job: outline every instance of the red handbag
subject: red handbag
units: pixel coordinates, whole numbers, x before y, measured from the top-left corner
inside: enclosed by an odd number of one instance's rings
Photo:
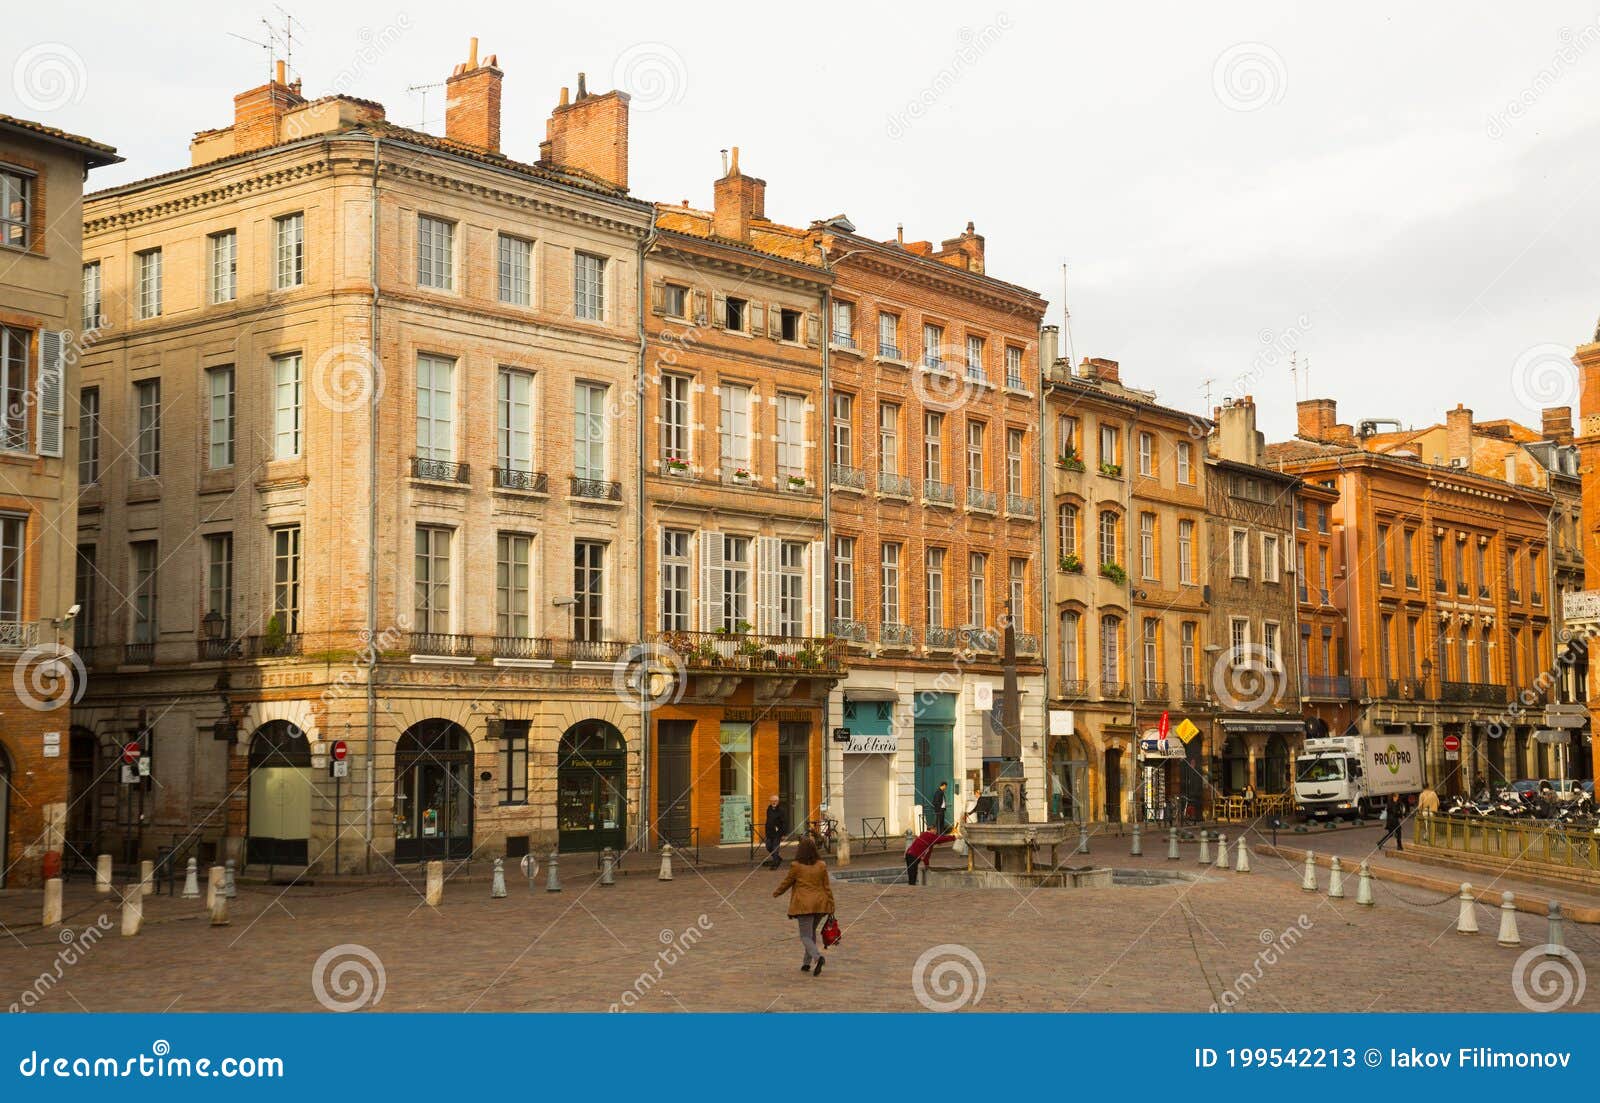
[[[842,931],[839,923],[834,915],[828,914],[821,927],[822,943],[825,949],[833,946],[842,941]]]

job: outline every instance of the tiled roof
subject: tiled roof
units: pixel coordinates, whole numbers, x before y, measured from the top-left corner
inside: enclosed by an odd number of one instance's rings
[[[743,242],[716,234],[713,228],[713,216],[711,212],[695,208],[656,204],[656,226],[660,229],[757,252],[821,269],[820,252],[816,249],[809,232],[765,220],[758,220],[752,225],[750,242]]]
[[[35,122],[0,113],[0,128],[23,132],[72,149],[83,154],[89,168],[122,162],[124,158],[118,155],[114,147],[62,130]]]

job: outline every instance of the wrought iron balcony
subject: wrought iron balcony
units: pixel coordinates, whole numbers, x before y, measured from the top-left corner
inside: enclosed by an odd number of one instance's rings
[[[687,671],[743,671],[784,675],[838,675],[844,671],[846,650],[841,640],[810,637],[731,633],[663,631],[655,634],[654,642],[671,650],[682,662]]]
[[[1023,495],[1008,493],[1006,499],[1006,511],[1009,516],[1031,519],[1036,516],[1036,504],[1033,499]]]
[[[0,649],[7,650],[25,649],[36,645],[38,636],[38,622],[0,621]]]
[[[1203,683],[1184,681],[1181,686],[1181,692],[1183,703],[1191,705],[1203,705],[1208,703],[1208,697],[1207,686]]]
[[[1436,576],[1434,580],[1434,588],[1437,593],[1443,593],[1447,592],[1447,584],[1445,578]]]
[[[1419,578],[1414,574],[1407,572],[1405,576],[1405,586],[1411,590],[1419,589]]]
[[[1456,585],[1456,592],[1459,597],[1465,597],[1469,595],[1469,585],[1464,581],[1459,581]]]
[[[1431,699],[1428,693],[1426,680],[1416,677],[1385,678],[1379,683],[1384,699],[1395,700],[1426,700]]]
[[[907,648],[914,644],[914,633],[911,627],[904,624],[892,622],[886,622],[880,625],[879,636],[879,642],[884,647]]]
[[[1544,600],[1542,592],[1535,590],[1530,593],[1530,605],[1536,608],[1542,608],[1544,604]]]
[[[977,487],[967,487],[967,509],[975,511],[993,513],[997,512],[997,495],[993,492]]]
[[[856,350],[856,343],[853,334],[848,332],[834,332],[831,337],[831,343],[838,347],[852,350]]]
[[[494,470],[494,486],[500,488],[543,493],[548,493],[548,475],[544,472],[525,471],[511,468],[497,467]]]
[[[470,635],[428,632],[411,632],[410,637],[410,650],[412,654],[419,655],[450,657],[473,657],[474,637]]]
[[[929,650],[953,652],[961,646],[961,634],[957,629],[945,627],[930,627],[924,630],[924,643]]]
[[[1168,701],[1168,686],[1166,682],[1146,680],[1141,682],[1141,701],[1145,703],[1163,703]]]
[[[832,485],[838,487],[864,491],[866,486],[866,472],[859,468],[835,464],[830,466],[829,478]]]
[[[411,463],[411,475],[415,478],[428,481],[443,482],[465,485],[470,482],[470,466],[464,463],[413,456]]]
[[[1087,684],[1085,680],[1077,678],[1061,678],[1056,680],[1057,697],[1071,699],[1083,699],[1087,694]]]
[[[995,629],[973,627],[959,629],[966,647],[975,652],[998,653],[999,649],[999,634]]]
[[[1489,586],[1481,584],[1477,587],[1479,599],[1488,600],[1491,596],[1491,591]]]
[[[124,643],[122,660],[125,665],[151,665],[154,660],[154,642]]]
[[[1316,675],[1302,674],[1300,678],[1300,694],[1306,697],[1346,700],[1351,699],[1351,679],[1346,675]]]
[[[494,636],[492,642],[492,655],[497,658],[524,660],[548,660],[553,658],[552,640],[545,638],[510,636]]]
[[[1016,653],[1020,656],[1037,657],[1040,652],[1040,642],[1037,635],[1030,633],[1020,633],[1015,633],[1015,641]]]
[[[830,632],[836,637],[851,643],[864,644],[867,640],[867,632],[865,624],[859,620],[835,618],[830,621]]]
[[[250,658],[280,658],[300,655],[302,651],[302,636],[298,633],[277,633],[270,635],[255,635],[247,638],[247,652]]]
[[[1378,574],[1378,578],[1380,585],[1389,586],[1393,584],[1393,577],[1391,572],[1386,569],[1379,569]]]
[[[953,506],[955,501],[955,490],[952,484],[936,480],[927,479],[923,480],[923,491],[922,496],[925,502],[938,505]]]
[[[877,488],[879,493],[884,496],[909,500],[913,495],[913,483],[910,478],[893,472],[881,472],[877,473]]]
[[[607,639],[593,640],[570,639],[554,641],[556,657],[571,661],[592,662],[617,662],[631,645],[627,642]]]
[[[571,476],[570,481],[571,497],[593,500],[620,502],[622,498],[621,486],[620,482]]]
[[[902,359],[902,351],[897,345],[886,343],[880,340],[877,347],[877,356],[880,358],[898,361]]]
[[[1099,684],[1100,688],[1100,695],[1102,699],[1125,700],[1129,698],[1129,688],[1127,683],[1110,679],[1102,679]]]
[[[236,638],[212,638],[204,637],[197,640],[197,661],[223,661],[243,658],[244,653],[244,640]]]
[[[1512,603],[1521,603],[1521,595],[1519,589],[1514,586],[1510,586],[1507,591],[1508,601]]]
[[[1440,700],[1445,702],[1493,705],[1504,705],[1507,700],[1507,687],[1502,684],[1447,681],[1441,681],[1440,686]]]

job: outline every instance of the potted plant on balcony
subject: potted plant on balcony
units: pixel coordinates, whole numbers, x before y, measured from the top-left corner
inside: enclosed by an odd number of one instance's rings
[[[1079,556],[1075,553],[1068,553],[1061,556],[1059,562],[1060,569],[1069,573],[1081,573],[1083,569],[1083,565]]]
[[[749,469],[742,467],[737,467],[732,472],[732,477],[735,483],[744,484],[748,484],[754,480],[754,475]]]
[[[1127,578],[1126,571],[1119,565],[1113,562],[1101,563],[1099,570],[1100,575],[1112,581],[1119,586],[1125,585]]]
[[[1122,468],[1120,464],[1109,462],[1102,462],[1099,466],[1099,470],[1102,475],[1120,478],[1122,474]]]
[[[720,655],[709,641],[704,641],[693,652],[693,656],[698,664],[711,667],[719,667],[721,663]]]
[[[268,655],[280,655],[285,647],[286,639],[282,621],[278,615],[274,614],[267,622],[263,637],[263,652]]]
[[[1066,470],[1078,472],[1082,472],[1086,469],[1083,461],[1078,456],[1074,446],[1068,445],[1063,450],[1057,461],[1060,468]]]
[[[664,467],[667,473],[673,475],[684,475],[688,473],[689,469],[689,465],[686,460],[676,456],[669,456],[664,461]]]
[[[804,490],[808,484],[807,480],[804,476],[798,475],[788,475],[786,481],[787,487],[791,490]]]
[[[797,653],[796,658],[801,668],[808,670],[816,670],[822,665],[822,652],[816,644],[807,644]]]

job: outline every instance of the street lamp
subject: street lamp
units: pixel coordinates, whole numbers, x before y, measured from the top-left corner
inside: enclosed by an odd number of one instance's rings
[[[208,640],[216,641],[222,638],[226,625],[226,620],[214,607],[202,619],[202,626]]]

